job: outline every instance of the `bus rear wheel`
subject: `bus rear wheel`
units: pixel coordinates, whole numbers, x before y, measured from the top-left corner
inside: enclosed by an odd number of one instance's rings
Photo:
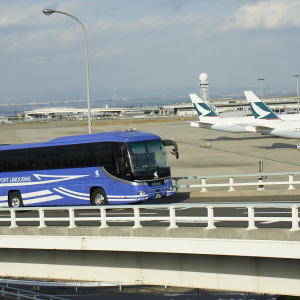
[[[23,207],[23,203],[22,198],[20,192],[16,192],[18,191],[14,192],[13,192],[9,194],[8,203],[9,207]]]
[[[98,188],[92,193],[91,200],[91,204],[95,206],[108,205],[107,197],[105,192],[102,188]]]

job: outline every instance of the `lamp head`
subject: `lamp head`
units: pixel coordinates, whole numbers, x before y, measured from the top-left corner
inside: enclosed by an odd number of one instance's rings
[[[48,16],[52,14],[53,13],[55,13],[55,11],[50,9],[44,9],[42,12],[46,15]]]

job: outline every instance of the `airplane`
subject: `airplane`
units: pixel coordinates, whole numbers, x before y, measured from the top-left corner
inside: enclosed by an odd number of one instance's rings
[[[274,113],[252,92],[245,92],[247,100],[251,102],[250,107],[252,109],[254,116],[234,117],[225,118],[220,117],[205,103],[195,94],[190,94],[190,97],[193,103],[199,117],[199,121],[191,122],[191,127],[199,127],[213,130],[230,132],[241,133],[257,133],[265,135],[274,135],[280,137],[298,138],[297,130],[298,126],[300,131],[300,122],[295,122],[297,119],[300,121],[300,114],[286,114],[278,116]],[[289,126],[289,132],[286,131],[287,126]],[[275,124],[278,122],[284,121],[284,123]],[[274,129],[278,126],[278,129]]]
[[[255,128],[256,132],[265,135],[271,135],[279,137],[288,138],[293,138],[297,139],[300,138],[300,114],[282,115],[278,116],[269,109],[252,91],[244,91],[245,95],[248,102],[255,118],[258,124],[252,126]]]
[[[223,117],[225,118],[220,117],[205,103],[195,94],[189,94],[190,98],[193,103],[199,117],[199,121],[191,122],[191,127],[199,127],[213,130],[231,132],[241,133],[246,132],[255,132],[255,127],[252,126],[258,124],[254,116],[234,117]]]

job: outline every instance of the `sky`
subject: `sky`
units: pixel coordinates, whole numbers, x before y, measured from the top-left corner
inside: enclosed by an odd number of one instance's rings
[[[198,86],[200,73],[207,72],[210,85],[227,88],[243,86],[260,86],[259,77],[265,78],[264,85],[269,84],[270,88],[281,87],[296,88],[296,80],[293,75],[300,72],[299,44],[300,22],[300,0],[263,0],[259,1],[233,0],[68,0],[57,1],[25,0],[0,0],[0,102],[9,103],[18,99],[36,97],[47,93],[72,91],[86,88],[84,32],[79,23],[71,17],[58,13],[47,16],[41,12],[46,8],[64,12],[73,15],[83,23],[87,31],[90,87],[91,94],[96,91],[131,91]]]

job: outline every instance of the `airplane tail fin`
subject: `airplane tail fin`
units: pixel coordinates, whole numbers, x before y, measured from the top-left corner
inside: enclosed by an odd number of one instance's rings
[[[209,107],[195,94],[189,94],[190,98],[193,103],[199,117],[199,119],[205,117],[218,117],[216,113]]]
[[[276,114],[272,112],[268,106],[263,102],[251,91],[244,91],[244,93],[252,111],[255,118],[255,119],[270,120],[280,120],[280,119]]]

